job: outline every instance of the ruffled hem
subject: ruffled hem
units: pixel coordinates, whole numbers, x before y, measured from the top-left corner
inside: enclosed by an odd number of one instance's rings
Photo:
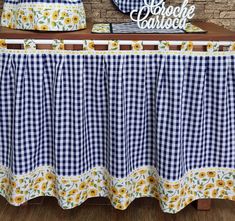
[[[18,206],[32,199],[42,196],[49,196],[56,197],[60,206],[64,209],[71,209],[84,203],[87,199],[95,197],[107,197],[115,208],[121,210],[126,210],[133,200],[144,197],[152,197],[158,199],[161,207],[164,212],[171,213],[177,213],[195,200],[208,198],[213,199],[225,199],[235,201],[235,190],[234,181],[235,169],[209,168],[197,169],[190,171],[179,180],[175,181],[169,181],[158,176],[156,168],[152,167],[142,167],[137,169],[124,178],[114,178],[104,167],[96,167],[78,176],[60,176],[55,174],[53,167],[45,166],[36,169],[29,173],[22,175],[13,175],[8,168],[0,167],[0,193],[11,205]]]

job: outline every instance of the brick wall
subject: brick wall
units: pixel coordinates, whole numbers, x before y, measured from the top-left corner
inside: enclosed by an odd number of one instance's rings
[[[235,31],[235,0],[189,0],[190,3],[194,3],[196,6],[196,15],[194,19],[213,22],[214,23],[225,26],[227,28]],[[113,4],[111,0],[83,0],[85,5],[87,17],[92,19],[95,22],[104,22],[129,21],[129,16],[123,14],[119,12]],[[184,0],[165,0],[169,4],[177,4],[182,2]],[[0,9],[2,8],[3,0],[0,0]]]

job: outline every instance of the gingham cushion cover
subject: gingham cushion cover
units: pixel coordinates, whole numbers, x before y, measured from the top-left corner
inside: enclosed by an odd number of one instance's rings
[[[47,165],[53,166],[59,175],[78,175],[87,170],[96,166],[102,166],[108,169],[113,176],[120,177],[126,176],[137,167],[144,166],[155,166],[162,177],[171,180],[177,180],[186,172],[195,168],[212,167],[235,168],[235,55],[213,56],[161,54],[147,54],[126,55],[114,54],[110,55],[54,54],[41,53],[29,54],[14,54],[5,52],[0,54],[0,164],[12,169],[13,173],[20,174],[31,171],[38,166]]]

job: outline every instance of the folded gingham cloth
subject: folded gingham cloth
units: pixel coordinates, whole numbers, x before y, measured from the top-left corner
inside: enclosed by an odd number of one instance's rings
[[[120,11],[124,13],[128,13],[135,9],[137,9],[137,10],[141,8],[144,4],[144,0],[113,0],[113,1],[117,7],[118,7]],[[155,3],[157,3],[161,0],[155,0]],[[152,2],[152,0],[147,0],[147,2]]]

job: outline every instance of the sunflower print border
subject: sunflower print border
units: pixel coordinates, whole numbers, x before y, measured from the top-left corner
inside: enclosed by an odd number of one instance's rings
[[[60,206],[64,209],[70,209],[80,205],[89,198],[96,197],[108,197],[115,208],[121,210],[125,210],[134,199],[144,197],[154,197],[160,201],[160,205],[163,211],[169,213],[176,213],[195,200],[207,198],[214,199],[214,198],[221,199],[231,200],[235,201],[235,169],[211,168],[207,168],[189,171],[184,177],[177,181],[169,181],[159,177],[155,168],[151,167],[144,167],[134,170],[128,177],[122,178],[116,178],[111,176],[105,168],[101,167],[97,167],[79,176],[68,177],[56,175],[52,167],[43,166],[27,174],[21,175],[13,175],[8,168],[0,167],[0,194],[12,205],[18,206],[31,199],[41,196],[52,196],[57,198]]]
[[[1,24],[6,27],[14,29],[32,30],[47,31],[70,31],[82,29],[86,29],[86,17],[84,8],[83,3],[80,3],[73,5],[53,3],[22,3],[17,5],[9,3],[4,3],[3,11],[1,19]]]

